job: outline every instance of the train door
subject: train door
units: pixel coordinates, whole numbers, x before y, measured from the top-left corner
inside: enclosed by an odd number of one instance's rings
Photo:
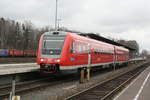
[[[88,44],[88,67],[92,66],[91,65],[91,55],[92,53],[90,48],[90,44]]]
[[[117,58],[116,49],[114,45],[114,51],[113,58],[113,62],[114,70],[115,70]]]
[[[87,62],[88,56],[88,43],[81,41],[76,41],[76,50],[78,62],[77,63],[84,66],[86,65],[88,61]]]
[[[69,63],[72,65],[76,65],[76,55],[75,46],[75,42],[76,41],[72,40],[70,51],[70,54],[68,58],[70,59],[68,60],[72,62]]]
[[[72,57],[74,61],[73,64],[76,65],[83,66],[87,65],[88,61],[87,62],[88,56],[88,49],[87,51],[88,47],[87,43],[81,41],[75,40],[73,40],[72,49],[71,59]]]

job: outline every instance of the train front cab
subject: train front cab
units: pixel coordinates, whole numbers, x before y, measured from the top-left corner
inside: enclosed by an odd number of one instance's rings
[[[61,55],[65,39],[67,33],[65,32],[59,32],[55,31],[57,32],[47,32],[42,35],[40,39],[38,51],[37,62],[40,66],[40,71],[42,71],[42,73],[54,73],[59,71],[59,67],[61,62]]]

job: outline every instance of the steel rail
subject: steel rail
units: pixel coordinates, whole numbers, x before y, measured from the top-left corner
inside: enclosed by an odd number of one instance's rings
[[[130,82],[128,81],[130,81],[140,74],[145,68],[147,68],[150,63],[146,63],[142,65],[133,70],[130,71],[120,75],[121,76],[118,76],[112,77],[97,84],[91,87],[84,90],[73,95],[66,98],[65,100],[82,100],[83,96],[85,95],[87,96],[83,99],[86,100],[91,100],[91,97],[93,100],[96,100],[97,100],[97,98],[95,99],[95,97],[93,97],[93,99],[92,96],[98,96],[96,97],[100,98],[98,100],[106,100],[112,99],[113,96],[124,87],[126,86],[124,85],[128,85],[126,84]],[[125,80],[120,84],[114,88],[114,86],[117,85],[115,84],[120,82],[115,81],[111,83],[110,81],[114,80],[124,75],[125,75],[126,77],[124,77]],[[98,91],[98,87],[96,91],[96,88],[95,90],[96,92],[95,91],[94,93],[94,88],[101,86],[100,88],[102,89],[100,91],[99,89]],[[108,87],[106,84],[108,82],[110,83],[108,84],[112,85]],[[132,77],[127,77],[127,73],[129,74],[130,73],[131,75],[128,75]],[[108,88],[109,88],[111,87],[111,90],[108,90]],[[135,73],[131,73],[133,72],[135,71]],[[107,86],[105,88],[105,84]],[[96,95],[96,93],[97,91],[97,94],[99,95]],[[121,78],[122,80],[124,79],[122,78]]]

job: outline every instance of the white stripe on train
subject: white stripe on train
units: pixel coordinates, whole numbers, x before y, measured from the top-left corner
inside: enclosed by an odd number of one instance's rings
[[[79,68],[84,68],[84,67],[88,68],[97,66],[103,65],[114,64],[113,62],[109,63],[102,63],[94,64],[90,64],[90,67],[87,65],[89,64],[84,65],[80,65],[70,66],[60,66],[60,70],[71,70]],[[121,61],[119,62],[115,62],[118,63],[124,63],[129,61]]]

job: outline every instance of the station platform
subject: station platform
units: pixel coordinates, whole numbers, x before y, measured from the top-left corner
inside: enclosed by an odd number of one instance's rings
[[[121,92],[112,100],[150,100],[150,67],[149,67],[145,70],[135,79]]]
[[[41,67],[39,66],[35,63],[22,63],[20,64],[0,64],[0,75],[7,75],[11,74],[24,73],[29,72],[36,71]]]

